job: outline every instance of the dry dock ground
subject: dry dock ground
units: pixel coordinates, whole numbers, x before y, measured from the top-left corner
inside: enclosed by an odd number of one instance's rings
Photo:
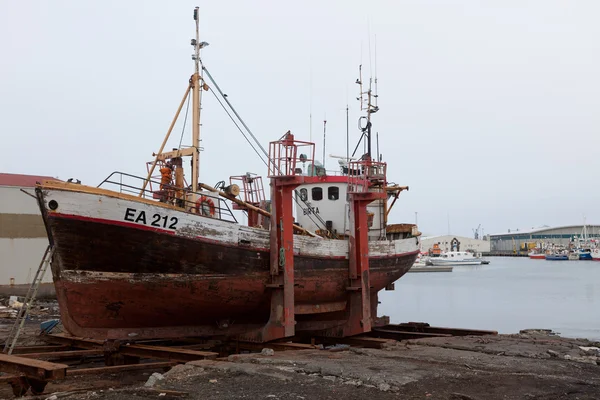
[[[45,395],[34,398],[55,400],[50,393],[55,392],[56,399],[196,399],[461,399],[600,399],[600,355],[595,348],[600,344],[580,339],[565,339],[539,330],[514,335],[438,338],[412,340],[391,345],[383,349],[352,348],[341,351],[318,350],[284,351],[268,355],[258,353],[233,355],[222,361],[204,360],[179,365],[164,374],[151,377],[152,371],[127,375],[111,375],[103,377],[88,377],[84,380],[49,384]],[[10,398],[10,392],[2,388],[0,398]]]

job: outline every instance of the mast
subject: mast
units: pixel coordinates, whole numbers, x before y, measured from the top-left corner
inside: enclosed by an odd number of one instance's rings
[[[199,7],[195,7],[194,12],[194,17],[196,28],[196,36],[191,43],[194,47],[194,55],[192,56],[195,66],[195,70],[192,79],[192,106],[193,110],[192,117],[193,121],[192,128],[192,146],[193,150],[192,157],[192,191],[196,192],[198,189],[199,174],[200,126],[200,50],[202,46],[199,39]]]
[[[375,113],[379,110],[377,104],[373,104],[373,99],[377,99],[378,95],[372,91],[373,78],[369,78],[369,86],[367,91],[363,93],[362,72],[362,64],[359,67],[359,77],[356,82],[356,83],[360,85],[360,96],[359,100],[361,105],[361,110],[366,110],[368,116],[364,117],[364,116],[360,119],[366,119],[366,126],[360,128],[366,138],[367,150],[367,156],[371,159],[372,152],[371,119],[371,114]],[[364,97],[362,97],[366,95],[366,106]]]

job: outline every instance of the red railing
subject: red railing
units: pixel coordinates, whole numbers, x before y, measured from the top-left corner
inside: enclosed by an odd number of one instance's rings
[[[377,162],[369,160],[358,160],[356,161],[350,161],[348,165],[349,193],[360,193],[372,191],[384,191],[387,184],[386,174],[387,164],[383,162]]]
[[[314,160],[315,147],[314,143],[295,140],[293,135],[288,131],[280,140],[270,143],[269,150],[268,177],[279,176],[285,176],[302,175],[303,169],[297,165],[300,161],[304,167],[306,163],[313,164]]]
[[[262,177],[247,172],[245,175],[237,176],[230,176],[230,184],[237,184],[240,188],[240,195],[246,203],[249,203],[258,207],[265,199],[264,189]]]

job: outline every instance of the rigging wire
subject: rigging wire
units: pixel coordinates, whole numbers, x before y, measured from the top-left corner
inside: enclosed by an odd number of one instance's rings
[[[205,66],[202,66],[203,71],[205,71],[207,75],[221,96],[231,109],[241,123],[258,146],[262,151],[265,156],[268,160],[268,154],[267,152],[257,139],[231,104],[218,85],[212,77],[208,70],[207,70]]]
[[[210,86],[209,89],[226,113],[248,143],[258,156],[260,159],[265,165],[268,169],[268,164],[263,157],[254,146],[248,137],[246,136],[241,128],[230,113],[214,91]]]
[[[233,113],[249,134],[260,149],[266,158],[266,160],[257,150],[228,110],[212,88],[210,86],[209,89],[234,124],[267,168],[269,167],[267,160],[268,160],[268,154],[264,148],[243,120],[229,101],[207,69],[203,65],[201,69],[205,72],[212,83],[217,90],[221,97],[227,104]],[[326,228],[326,223],[319,215],[313,214],[307,212],[307,215],[312,222],[319,228],[323,228],[331,234],[334,234]],[[304,200],[303,200],[298,191],[294,190],[296,196],[293,196],[294,200],[303,211],[305,210],[299,202],[298,197],[304,203],[307,208],[311,206]],[[313,215],[319,220],[318,222],[313,219]]]
[[[186,125],[188,118],[189,107],[191,95],[191,93],[188,93],[187,103],[185,116],[181,135],[178,148],[181,148],[183,138]]]

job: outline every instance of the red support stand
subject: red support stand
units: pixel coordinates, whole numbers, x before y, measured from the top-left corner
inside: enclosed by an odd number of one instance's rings
[[[305,142],[295,141],[293,135],[289,132],[278,141],[270,143],[269,174],[271,181],[270,252],[270,270],[271,280],[267,287],[271,292],[271,306],[269,320],[265,326],[256,332],[244,335],[244,340],[250,340],[258,342],[265,342],[295,335],[294,289],[295,283],[294,277],[293,228],[294,222],[292,204],[294,189],[304,181],[304,177],[296,170],[296,161],[301,160],[305,161],[314,159],[314,144]],[[308,146],[310,151],[309,156],[297,154],[299,146]]]
[[[367,213],[367,206],[374,201],[386,198],[385,188],[386,182],[386,163],[373,162],[369,159],[350,163],[350,171],[355,171],[355,176],[350,176],[348,189],[349,197],[349,217],[350,227],[349,250],[349,282],[347,299],[348,299],[345,315],[346,322],[341,326],[327,330],[324,335],[329,336],[344,337],[369,332],[376,317],[377,303],[377,296],[376,292],[371,297],[370,288],[369,243],[369,223]]]

